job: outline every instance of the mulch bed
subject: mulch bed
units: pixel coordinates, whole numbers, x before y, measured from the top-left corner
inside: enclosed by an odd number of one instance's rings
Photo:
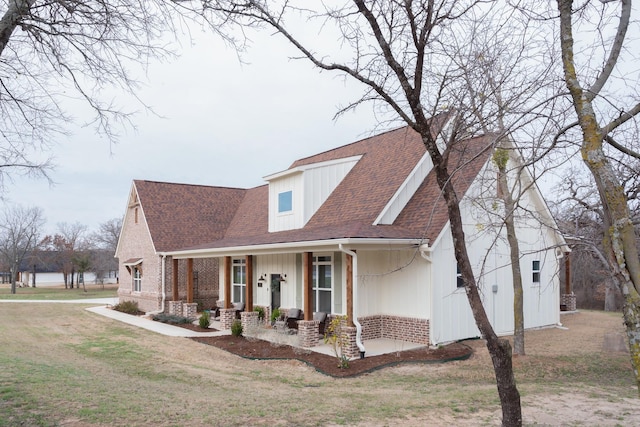
[[[426,347],[367,357],[350,361],[348,368],[344,369],[339,368],[337,358],[327,355],[286,345],[279,345],[259,339],[239,337],[227,335],[215,337],[195,337],[191,339],[207,345],[211,345],[245,358],[257,360],[272,360],[295,359],[314,367],[317,371],[330,376],[343,378],[356,376],[383,368],[405,363],[440,363],[455,360],[464,360],[472,356],[473,350],[465,344],[455,343],[433,349]]]
[[[216,332],[220,330],[213,328],[203,328],[198,325],[190,323],[184,323],[182,324],[173,324],[171,325],[198,332]]]

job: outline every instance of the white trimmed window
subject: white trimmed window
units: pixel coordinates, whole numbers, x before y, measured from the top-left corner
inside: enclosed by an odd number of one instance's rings
[[[456,282],[457,288],[463,288],[464,286],[464,280],[463,280],[461,271],[459,265],[457,265],[456,268]]]
[[[532,263],[532,281],[534,285],[539,284],[540,284],[541,269],[541,265],[539,260],[533,260]]]
[[[292,191],[285,191],[287,192],[282,192],[278,194],[278,213],[285,213],[293,211],[293,206]]]
[[[314,312],[321,312],[332,313],[332,258],[329,254],[325,256],[313,256],[313,263],[312,279],[313,283],[313,295],[314,299],[313,304],[313,308]]]
[[[134,292],[141,292],[142,272],[141,266],[140,265],[136,265],[132,267],[133,289]]]
[[[233,292],[232,302],[236,303],[239,302],[244,302],[246,285],[246,266],[245,259],[244,258],[240,259],[233,259],[232,264],[232,294]]]

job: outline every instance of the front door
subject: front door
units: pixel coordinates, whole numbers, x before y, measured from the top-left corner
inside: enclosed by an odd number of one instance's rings
[[[281,303],[281,299],[280,288],[281,284],[280,279],[280,274],[270,274],[271,302],[271,309],[273,310],[280,307]]]

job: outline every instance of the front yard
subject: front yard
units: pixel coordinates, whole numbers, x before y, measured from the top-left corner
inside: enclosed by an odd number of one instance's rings
[[[410,364],[387,368],[354,378],[339,379],[323,375],[301,362],[288,360],[268,361],[243,359],[225,351],[184,338],[171,338],[119,323],[84,310],[83,305],[14,303],[0,303],[0,426],[114,426],[214,426],[253,425],[278,426],[499,425],[500,410],[488,356],[481,341],[470,342],[477,352],[468,360],[435,365]],[[627,354],[602,352],[604,333],[622,330],[620,314],[582,312],[561,317],[568,330],[555,328],[528,332],[526,337],[528,356],[514,360],[518,384],[522,397],[525,425],[640,425],[640,407]]]

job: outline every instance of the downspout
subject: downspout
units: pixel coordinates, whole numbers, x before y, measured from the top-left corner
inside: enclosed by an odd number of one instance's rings
[[[165,289],[166,273],[165,269],[166,265],[166,254],[161,254],[162,258],[161,265],[161,296],[162,294],[161,308],[158,310],[145,313],[148,315],[153,315],[163,313],[164,311],[166,296]]]
[[[357,254],[350,250],[344,249],[343,244],[339,244],[339,249],[344,253],[351,256],[353,261],[353,322],[356,328],[356,345],[358,346],[360,353],[360,359],[364,358],[365,354],[365,348],[362,342],[362,326],[358,321],[357,306],[358,300],[357,296],[358,284],[357,279],[358,275],[357,260]]]
[[[431,249],[428,244],[428,242],[419,246],[419,249],[421,257],[427,261],[427,262],[432,263],[432,259],[431,259],[430,255],[426,255],[431,253]]]

